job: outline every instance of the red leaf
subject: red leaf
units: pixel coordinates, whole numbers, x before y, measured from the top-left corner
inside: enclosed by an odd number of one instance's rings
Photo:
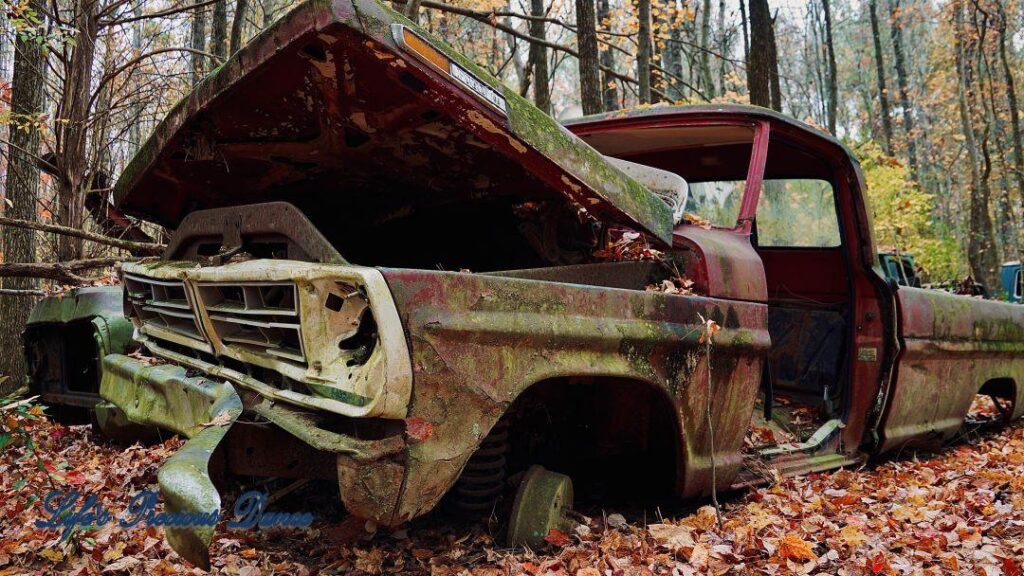
[[[426,441],[433,433],[433,424],[421,417],[416,416],[405,419],[407,436],[412,439],[418,441]]]
[[[868,567],[872,574],[891,574],[892,569],[884,553],[880,551],[868,561]]]
[[[557,547],[563,547],[569,544],[570,540],[569,536],[565,533],[555,528],[550,528],[544,539],[547,542]]]
[[[1015,561],[1011,558],[1002,558],[1002,569],[1005,576],[1021,576],[1022,572],[1020,568]]]

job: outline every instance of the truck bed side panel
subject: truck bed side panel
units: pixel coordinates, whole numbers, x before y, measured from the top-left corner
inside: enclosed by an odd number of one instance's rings
[[[982,300],[931,290],[900,287],[898,293],[901,348],[894,385],[891,390],[883,420],[881,452],[909,445],[935,446],[952,438],[960,427],[977,392],[986,382],[1005,378],[1013,383],[1014,418],[1020,416],[1024,408],[1021,395],[1024,391],[1024,307],[1006,303]]]

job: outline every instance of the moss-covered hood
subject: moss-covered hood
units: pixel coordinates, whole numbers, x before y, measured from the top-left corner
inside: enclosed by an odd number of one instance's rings
[[[170,112],[125,171],[115,188],[115,202],[126,212],[173,227],[191,210],[278,200],[290,201],[308,213],[328,213],[365,222],[383,220],[407,210],[436,209],[479,198],[530,201],[565,195],[601,217],[641,229],[667,242],[673,225],[668,207],[640,184],[609,164],[600,154],[475,65],[376,0],[309,0],[292,10],[206,78]],[[430,40],[416,45],[430,57],[416,56],[409,39]],[[429,60],[451,62],[439,68]]]

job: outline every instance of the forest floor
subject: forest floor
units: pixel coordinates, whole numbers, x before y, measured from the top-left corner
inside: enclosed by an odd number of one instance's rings
[[[344,517],[333,486],[311,484],[273,503],[281,511],[313,510],[316,516],[311,528],[255,531],[227,530],[221,521],[210,547],[214,574],[423,574],[621,576],[636,574],[840,574],[955,574],[1020,576],[1024,554],[1024,423],[998,431],[970,433],[939,454],[902,454],[900,459],[879,462],[861,469],[809,475],[724,497],[722,527],[717,526],[714,509],[704,502],[660,516],[657,512],[617,514],[614,510],[594,511],[589,524],[568,534],[552,531],[543,550],[509,550],[491,535],[485,525],[454,522],[434,513],[399,530],[370,532],[365,524]],[[181,444],[177,437],[152,446],[117,446],[93,435],[89,427],[57,425],[36,406],[4,411],[4,428],[14,433],[0,444],[0,574],[199,574],[167,546],[159,527],[119,528],[116,521],[72,531],[63,538],[58,530],[37,528],[35,522],[49,518],[42,499],[50,490],[75,490],[96,496],[115,516],[124,510],[132,494],[155,487],[157,467]]]

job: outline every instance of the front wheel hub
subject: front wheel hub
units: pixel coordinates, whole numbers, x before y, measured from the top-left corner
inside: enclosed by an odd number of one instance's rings
[[[513,547],[523,545],[535,548],[541,546],[552,529],[569,532],[575,523],[567,516],[572,507],[574,496],[572,481],[568,476],[547,470],[541,466],[533,465],[525,474],[518,488],[514,501],[509,523],[508,536],[508,544]]]

